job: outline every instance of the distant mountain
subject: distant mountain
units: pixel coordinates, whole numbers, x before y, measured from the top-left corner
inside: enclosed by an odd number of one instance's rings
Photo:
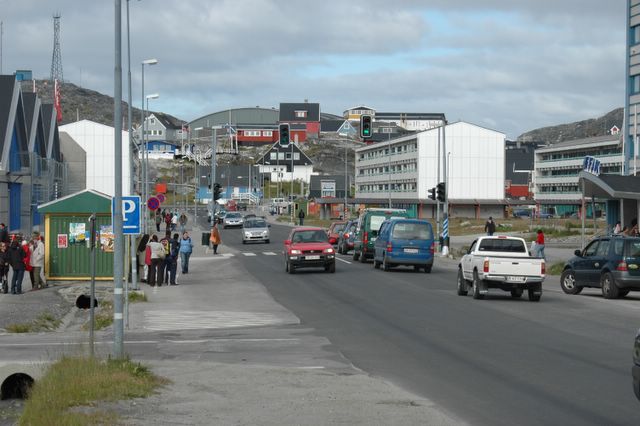
[[[113,126],[114,122],[113,112],[114,108],[113,96],[102,94],[96,91],[76,86],[72,83],[66,82],[61,84],[61,88],[62,124],[66,124],[80,120],[86,119],[109,126]],[[36,91],[43,103],[53,103],[53,83],[47,80],[36,80]],[[141,121],[141,110],[134,107],[132,121],[135,128]],[[127,129],[127,102],[122,102],[123,123],[123,127]],[[33,89],[33,81],[26,81],[22,83],[22,88],[24,92],[31,92]],[[123,95],[126,99],[126,91]]]
[[[522,134],[516,140],[526,142],[533,141],[547,143],[551,144],[568,140],[580,139],[595,136],[602,136],[610,134],[610,129],[615,125],[622,131],[623,125],[624,108],[618,108],[597,119],[589,119],[572,123],[553,126],[536,129]]]

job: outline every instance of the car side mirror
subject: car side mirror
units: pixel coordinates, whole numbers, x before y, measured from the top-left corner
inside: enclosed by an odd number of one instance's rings
[[[582,254],[581,250],[575,250],[574,253],[575,257],[576,256],[582,257]]]
[[[291,240],[285,240],[284,243],[284,245],[291,245]]]

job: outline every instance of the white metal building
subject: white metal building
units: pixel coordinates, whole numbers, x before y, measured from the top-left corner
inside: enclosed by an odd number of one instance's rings
[[[111,196],[115,194],[114,172],[115,168],[114,142],[115,136],[114,128],[88,120],[83,120],[65,125],[59,127],[60,132],[66,132],[86,153],[86,189],[92,189]],[[122,131],[122,196],[130,195],[129,144],[128,131]]]
[[[438,150],[439,140],[445,139],[446,149],[441,148],[440,158],[448,157],[448,196],[451,216],[474,217],[502,216],[504,211],[505,149],[505,134],[465,122],[457,122],[437,128],[361,148],[356,150],[356,199],[365,204],[385,204],[390,197],[394,206],[412,210],[419,217],[431,217],[435,215],[434,202],[428,198],[429,190],[445,179],[443,169],[438,179]]]

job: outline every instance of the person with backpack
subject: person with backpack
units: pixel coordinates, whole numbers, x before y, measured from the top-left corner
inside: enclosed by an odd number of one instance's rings
[[[170,251],[168,256],[165,259],[165,281],[170,285],[178,285],[176,278],[177,266],[177,262],[179,254],[180,244],[179,235],[178,233],[174,233],[172,238],[169,242]]]
[[[11,242],[9,253],[9,260],[13,273],[11,283],[11,294],[22,294],[22,285],[25,269],[25,262],[26,254],[20,245],[17,238]]]
[[[191,239],[189,236],[188,232],[184,232],[180,241],[180,247],[179,251],[181,260],[182,270],[182,274],[188,274],[189,258],[192,253],[193,249],[193,244]]]

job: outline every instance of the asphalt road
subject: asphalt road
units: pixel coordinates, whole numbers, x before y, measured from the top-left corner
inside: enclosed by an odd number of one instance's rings
[[[633,294],[623,300],[603,300],[597,291],[586,291],[577,297],[560,293],[556,276],[548,280],[541,302],[533,303],[524,298],[517,300],[497,290],[481,301],[455,295],[455,265],[437,262],[431,275],[403,268],[388,272],[376,271],[371,264],[354,263],[350,256],[339,256],[335,275],[316,270],[302,270],[293,275],[285,273],[283,257],[261,255],[266,251],[279,253],[290,227],[274,224],[271,229],[271,244],[241,245],[240,230],[222,230],[222,240],[226,246],[241,252],[236,257],[255,279],[259,280],[276,300],[300,318],[301,326],[310,328],[328,339],[354,365],[373,375],[381,377],[441,405],[449,413],[472,424],[487,425],[633,425],[640,424],[640,407],[632,392],[630,372],[632,341],[639,326],[640,297]]]

